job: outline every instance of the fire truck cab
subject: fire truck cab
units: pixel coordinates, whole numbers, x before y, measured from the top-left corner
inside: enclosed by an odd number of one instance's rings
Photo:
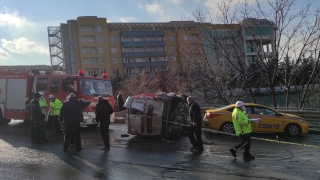
[[[108,100],[110,104],[114,107],[114,100],[111,82],[106,76],[102,77],[84,76],[83,71],[79,70],[79,75],[44,74],[40,74],[34,75],[30,74],[30,71],[2,71],[0,73],[0,120],[4,123],[9,123],[11,119],[18,119],[27,120],[27,115],[25,109],[25,101],[30,91],[37,92],[43,92],[48,105],[47,114],[49,114],[49,106],[50,102],[47,97],[52,94],[61,101],[66,101],[70,93],[75,93],[79,99],[91,101],[91,104],[83,110],[84,121],[80,124],[83,126],[96,126],[99,124],[95,120],[95,109],[98,99],[97,101],[98,96],[101,96]]]

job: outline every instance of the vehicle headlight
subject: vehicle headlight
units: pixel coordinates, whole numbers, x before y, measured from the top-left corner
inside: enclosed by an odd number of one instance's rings
[[[303,118],[299,118],[298,120],[304,123],[306,123],[305,119]]]

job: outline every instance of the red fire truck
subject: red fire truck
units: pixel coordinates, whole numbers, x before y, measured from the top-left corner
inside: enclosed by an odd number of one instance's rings
[[[77,94],[78,99],[89,100],[93,102],[83,110],[84,121],[81,125],[95,126],[99,124],[95,120],[95,116],[94,112],[98,96],[102,96],[109,101],[113,108],[115,102],[113,94],[111,82],[107,77],[106,73],[103,74],[103,77],[85,76],[83,70],[79,70],[79,75],[68,75],[56,74],[52,70],[50,74],[33,74],[31,69],[27,71],[25,70],[18,70],[7,68],[2,68],[0,71],[0,122],[5,123],[9,123],[13,119],[27,120],[27,115],[25,109],[25,101],[30,91],[37,92],[43,92],[49,106],[50,103],[47,98],[51,94],[60,100],[65,101],[70,93],[74,93]]]

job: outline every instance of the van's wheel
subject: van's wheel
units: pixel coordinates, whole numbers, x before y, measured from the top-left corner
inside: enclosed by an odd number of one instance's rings
[[[287,125],[285,129],[285,133],[289,135],[290,136],[298,136],[301,132],[301,127],[297,124],[291,124]]]
[[[223,132],[230,133],[230,134],[234,134],[235,132],[233,124],[229,122],[225,122],[227,123],[223,123],[221,126],[220,130]]]

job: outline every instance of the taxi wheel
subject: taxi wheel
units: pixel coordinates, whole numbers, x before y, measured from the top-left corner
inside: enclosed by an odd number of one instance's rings
[[[235,132],[233,124],[229,122],[224,123],[222,124],[220,129],[221,129],[222,132],[231,133],[229,134],[234,134]]]
[[[286,134],[288,134],[290,136],[296,136],[300,134],[301,133],[301,129],[299,125],[297,124],[291,124],[287,125],[287,126],[285,130]]]

